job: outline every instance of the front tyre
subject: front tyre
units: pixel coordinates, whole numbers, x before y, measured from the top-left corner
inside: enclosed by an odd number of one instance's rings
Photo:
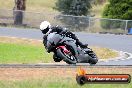
[[[62,57],[60,58],[68,64],[76,64],[77,62],[76,57],[75,59],[75,55],[74,57],[73,55],[69,53],[65,53],[62,49],[57,49],[57,56]]]

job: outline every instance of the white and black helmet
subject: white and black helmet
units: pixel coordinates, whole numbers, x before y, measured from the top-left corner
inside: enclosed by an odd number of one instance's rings
[[[47,21],[43,21],[42,23],[41,21],[40,27],[40,31],[41,29],[42,33],[46,34],[49,30],[51,28],[51,24]]]

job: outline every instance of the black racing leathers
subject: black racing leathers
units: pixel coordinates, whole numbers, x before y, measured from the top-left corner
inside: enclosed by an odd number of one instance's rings
[[[56,32],[59,34],[65,34],[66,37],[69,37],[75,40],[76,40],[76,44],[83,48],[87,47],[87,45],[85,45],[81,42],[79,40],[75,34],[61,27],[58,26],[50,28],[53,30],[49,31],[51,32],[49,33]],[[47,40],[47,35],[44,35],[43,40],[44,46]],[[48,30],[47,28],[45,31],[42,31],[43,34],[46,34]]]

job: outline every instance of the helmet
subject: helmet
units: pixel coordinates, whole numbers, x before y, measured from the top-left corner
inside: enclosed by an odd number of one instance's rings
[[[51,26],[49,22],[47,21],[43,21],[42,23],[41,21],[40,28],[41,32],[42,31],[46,29],[46,28],[50,28]]]

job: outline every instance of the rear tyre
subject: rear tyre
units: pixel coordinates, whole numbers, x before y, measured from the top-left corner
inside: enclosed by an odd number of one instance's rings
[[[97,63],[98,61],[98,59],[95,53],[92,51],[90,54],[91,59],[89,61],[90,64],[92,65]]]
[[[87,48],[86,47],[85,51],[90,57],[89,61],[90,65],[93,65],[97,63],[98,61],[98,59],[96,55],[92,50],[93,49]]]
[[[68,54],[62,51],[64,50],[61,49],[57,49],[57,56],[62,57],[60,58],[68,64],[76,64],[77,62],[76,58],[71,54]]]

